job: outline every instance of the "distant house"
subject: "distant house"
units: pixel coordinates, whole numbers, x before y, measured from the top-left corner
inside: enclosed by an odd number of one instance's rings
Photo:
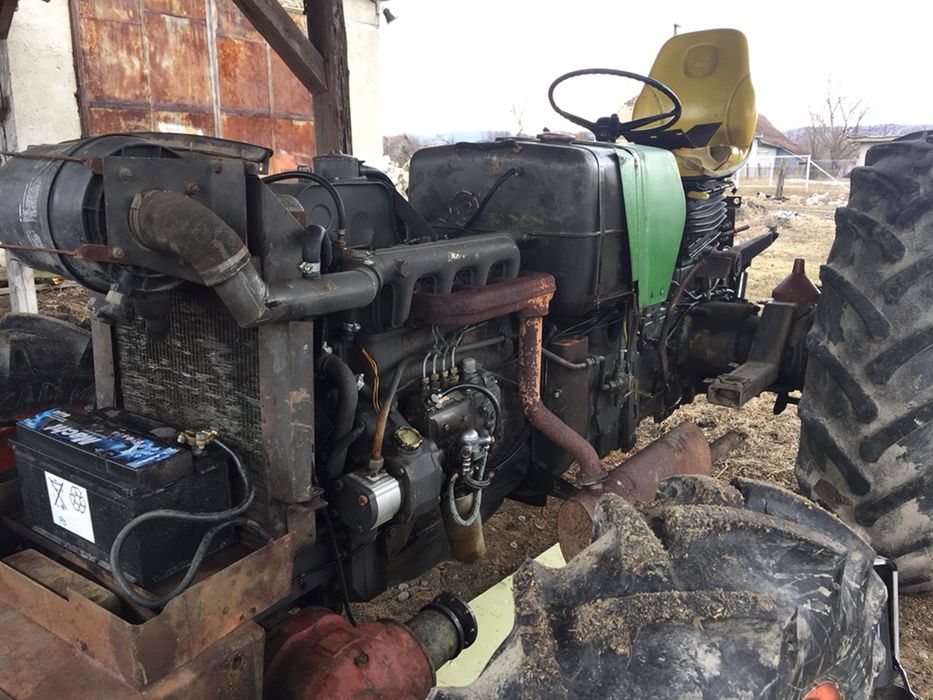
[[[801,150],[797,144],[792,141],[779,130],[763,115],[759,115],[754,139],[750,153],[750,159],[772,159],[776,156],[795,156],[800,154]]]
[[[895,135],[886,135],[884,136],[861,136],[852,138],[849,140],[858,146],[857,166],[861,166],[865,165],[865,158],[868,150],[873,146],[882,143],[888,143],[899,137]]]
[[[740,171],[741,176],[756,178],[764,177],[769,178],[780,166],[781,160],[785,160],[789,170],[794,168],[805,169],[807,161],[807,155],[801,155],[801,148],[780,131],[764,115],[759,115],[754,137],[746,163]]]

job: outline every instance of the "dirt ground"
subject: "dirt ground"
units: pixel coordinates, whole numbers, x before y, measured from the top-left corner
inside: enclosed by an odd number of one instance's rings
[[[485,526],[488,555],[473,566],[454,562],[441,564],[414,581],[393,588],[371,602],[353,606],[359,619],[389,617],[405,620],[443,589],[469,600],[511,573],[528,557],[534,557],[556,542],[557,501],[551,501],[542,509],[507,501]],[[773,400],[766,396],[752,401],[740,411],[713,406],[701,399],[679,411],[662,425],[647,423],[639,428],[639,445],[644,445],[685,420],[695,421],[711,441],[732,429],[749,436],[741,448],[718,467],[716,476],[726,479],[740,475],[767,480],[795,490],[794,467],[799,430],[795,407],[791,406],[781,415],[773,416]],[[807,200],[810,194],[791,194],[785,202],[774,202],[750,190],[741,192],[746,197],[741,221],[752,226],[744,235],[749,237],[763,233],[768,225],[778,224],[781,238],[751,267],[748,297],[753,300],[769,299],[771,289],[788,273],[794,257],[805,257],[811,278],[815,279],[832,243],[834,208],[844,203],[845,194],[837,191]],[[933,699],[933,597],[901,597],[901,658],[917,694]],[[40,306],[44,311],[70,315],[82,321],[87,319],[86,296],[78,289],[60,289],[40,293]],[[624,454],[610,454],[605,463],[613,465],[624,460]],[[8,297],[0,296],[0,312],[8,310]]]

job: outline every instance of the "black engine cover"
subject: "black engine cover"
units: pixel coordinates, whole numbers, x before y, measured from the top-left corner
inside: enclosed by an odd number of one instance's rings
[[[517,168],[521,174],[504,181],[466,233],[500,231],[524,234],[520,243],[523,270],[550,272],[557,278],[557,292],[551,306],[551,314],[570,316],[585,313],[621,297],[631,288],[629,256],[619,166],[614,148],[593,143],[508,139],[494,142],[462,143],[418,150],[411,160],[410,202],[434,227],[454,235],[463,224],[452,211],[472,194],[475,206],[510,168]]]

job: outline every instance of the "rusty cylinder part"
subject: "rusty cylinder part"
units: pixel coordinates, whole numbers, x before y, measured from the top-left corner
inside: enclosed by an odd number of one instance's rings
[[[270,633],[266,649],[264,697],[280,700],[309,700],[321,698],[340,700],[364,697],[424,699],[434,684],[436,670],[475,641],[477,630],[476,621],[468,605],[451,594],[441,593],[405,625],[392,620],[370,621],[353,626],[342,616],[326,608],[307,608]]]
[[[744,444],[747,438],[745,434],[739,433],[735,431],[729,431],[722,436],[711,443],[710,446],[711,464],[716,465],[728,457],[735,451]]]
[[[544,311],[540,311],[540,305],[531,307],[522,314],[519,330],[519,392],[524,413],[532,425],[549,439],[574,457],[580,466],[578,481],[579,486],[594,486],[606,480],[607,476],[599,456],[591,444],[547,408],[541,400],[540,391],[542,352],[542,321],[551,293],[543,301]]]
[[[447,508],[442,506],[441,510],[452,557],[456,560],[466,563],[472,563],[486,555],[486,547],[483,528],[482,515],[478,514],[470,524],[465,526],[456,522]],[[462,518],[467,518],[471,512],[476,494],[472,493],[456,498],[455,503],[458,512]]]
[[[613,493],[631,502],[649,502],[654,500],[659,483],[669,477],[682,474],[710,475],[711,469],[711,459],[710,448],[700,429],[694,423],[686,422],[674,428],[609,472],[601,490],[582,491],[561,505],[558,515],[558,536],[562,554],[567,561],[591,543],[596,503],[603,493]]]
[[[457,657],[461,651],[474,643],[477,636],[477,622],[469,606],[457,596],[443,591],[406,623],[415,638],[420,641],[435,671],[448,661]]]

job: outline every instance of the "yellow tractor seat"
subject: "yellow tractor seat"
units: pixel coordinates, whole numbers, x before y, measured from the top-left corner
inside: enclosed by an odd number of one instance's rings
[[[678,35],[667,41],[661,49],[650,72],[651,77],[669,87],[682,102],[682,116],[671,129],[642,139],[634,131],[630,139],[635,142],[671,148],[677,160],[682,177],[716,177],[732,173],[745,162],[753,141],[757,119],[754,90],[751,83],[747,39],[740,31],[732,29],[716,29]],[[633,120],[669,111],[672,107],[671,100],[654,88],[645,86],[634,105]],[[690,142],[690,133],[701,136]]]

